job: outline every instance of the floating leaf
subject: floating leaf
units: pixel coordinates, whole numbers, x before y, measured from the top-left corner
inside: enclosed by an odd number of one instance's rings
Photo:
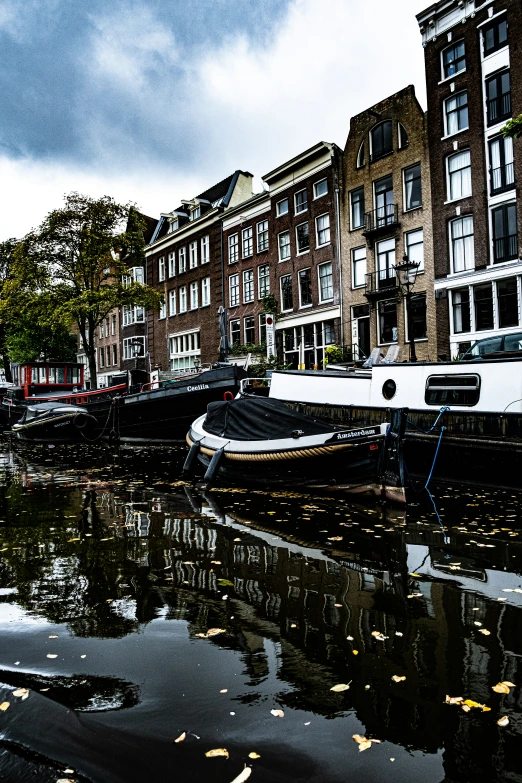
[[[178,743],[183,742],[186,738],[186,733],[185,731],[173,741],[175,742],[173,743]]]
[[[370,748],[373,743],[380,743],[381,741],[377,739],[367,739],[364,735],[354,734],[353,737],[354,741],[359,745],[359,750],[360,752]]]
[[[338,684],[329,689],[334,692],[342,692],[348,690],[350,686],[349,684]]]
[[[248,754],[249,758],[254,759],[258,759],[261,757],[260,754],[259,754],[255,752],[252,752]]]
[[[393,681],[397,683],[406,680],[406,676],[403,676],[393,675],[392,678]]]
[[[233,783],[244,783],[250,776],[252,772],[251,768],[245,766],[244,770],[235,778],[230,782]]]
[[[463,702],[463,697],[459,696],[460,697],[451,697],[447,694],[446,697],[445,703],[448,704],[457,704]]]
[[[505,726],[509,724],[509,718],[506,716],[502,716],[497,722],[498,725],[501,726]]]
[[[216,748],[218,749],[213,749],[206,752],[205,756],[209,758],[220,757],[224,757],[228,759],[229,757],[229,753],[226,749],[222,748]]]
[[[482,623],[479,621],[474,621],[474,625],[478,626],[482,626]]]
[[[502,681],[502,684],[507,686],[510,687],[516,687],[515,684],[509,681]]]
[[[354,639],[354,637],[353,637],[349,635],[350,636],[345,637],[348,639],[346,640],[353,641]]]
[[[10,706],[10,702],[6,701],[5,701],[0,704],[0,711],[6,711]]]
[[[15,697],[24,699],[28,698],[29,692],[29,690],[24,688],[20,688],[12,692],[12,695]]]
[[[401,632],[395,632],[395,635],[399,637],[402,637],[403,635],[403,633]]]
[[[421,574],[415,573],[410,573],[409,576],[414,577],[421,577]]]
[[[493,686],[492,685],[492,690],[497,693],[505,694],[509,694],[510,691],[509,686],[502,682],[497,683],[497,685]]]
[[[58,657],[57,654],[47,654],[47,656],[46,657],[50,659],[54,659]]]
[[[358,655],[358,650],[354,650],[351,652],[355,655]]]
[[[486,636],[492,635],[491,634],[491,632],[489,630],[485,629],[479,629],[479,632]]]
[[[228,692],[228,689],[224,689],[220,690],[220,693],[223,694]]]
[[[466,704],[462,704],[461,707],[463,711],[468,712],[469,712],[471,708],[467,705]]]
[[[217,635],[226,632],[226,629],[214,628],[212,628],[208,630],[207,635],[209,637]]]
[[[47,638],[54,639],[59,637],[56,635],[51,635]]]
[[[75,781],[73,779],[69,778],[61,778],[56,781],[56,783],[75,783]]]
[[[276,717],[283,718],[284,716],[284,711],[279,709],[272,709],[271,712],[272,715]]]

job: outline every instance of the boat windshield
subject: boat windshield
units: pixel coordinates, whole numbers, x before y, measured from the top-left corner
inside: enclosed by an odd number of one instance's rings
[[[502,350],[502,346],[503,336],[480,340],[474,343],[474,345],[464,354],[463,359],[471,359],[481,357],[488,354]]]

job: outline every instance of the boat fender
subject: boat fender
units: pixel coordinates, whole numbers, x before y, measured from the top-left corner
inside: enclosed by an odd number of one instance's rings
[[[88,423],[89,419],[87,415],[83,413],[77,413],[73,420],[73,424],[79,429],[85,428]]]
[[[293,430],[291,434],[293,439],[298,439],[305,434],[303,430]]]
[[[224,458],[224,447],[215,451],[205,474],[204,479],[208,487],[218,472],[221,464]]]
[[[234,396],[232,392],[228,390],[224,392],[223,396],[223,400],[226,401],[232,401],[234,398]]]
[[[187,474],[191,473],[194,465],[197,460],[200,448],[199,441],[197,441],[192,443],[183,466],[183,473]]]

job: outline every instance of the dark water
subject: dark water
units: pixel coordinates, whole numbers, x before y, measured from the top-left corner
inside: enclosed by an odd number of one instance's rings
[[[12,452],[4,443],[0,461],[0,701],[11,705],[0,713],[0,781],[152,782],[169,780],[230,782],[249,764],[252,781],[413,782],[522,781],[521,753],[522,541],[519,497],[511,493],[435,488],[435,509],[428,495],[417,494],[406,512],[359,505],[346,498],[225,489],[203,492],[178,481],[184,449],[103,451],[61,447]],[[444,704],[447,695],[472,700],[491,709]],[[354,734],[381,741],[360,753]],[[230,758],[205,758],[206,750],[226,747]],[[508,694],[495,693],[491,686],[509,681]],[[30,690],[26,700],[12,695],[16,687]],[[351,684],[343,693],[330,690],[336,684]],[[496,725],[501,715],[510,718],[506,727]],[[284,718],[274,717],[270,710],[284,710]],[[186,731],[185,741],[172,742]]]

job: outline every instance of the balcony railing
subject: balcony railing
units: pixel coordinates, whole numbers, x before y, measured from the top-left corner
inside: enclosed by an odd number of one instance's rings
[[[394,296],[398,287],[397,277],[393,270],[389,269],[379,270],[379,271],[366,274],[366,280],[365,295],[375,297],[385,295]]]
[[[509,235],[505,237],[494,239],[494,258],[495,262],[500,262],[517,259],[518,249],[517,234],[513,235]]]
[[[491,194],[498,193],[511,188],[514,183],[514,166],[513,162],[497,168],[491,169]]]
[[[388,204],[365,214],[365,226],[363,234],[367,235],[380,232],[399,225],[398,212],[398,205],[394,204]]]

